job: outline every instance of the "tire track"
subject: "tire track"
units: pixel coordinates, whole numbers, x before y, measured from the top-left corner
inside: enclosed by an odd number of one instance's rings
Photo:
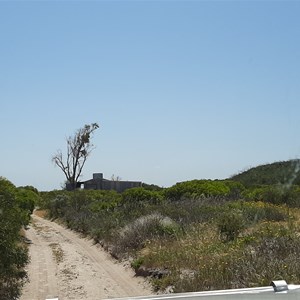
[[[33,224],[27,232],[27,238],[31,240],[30,250],[31,262],[28,267],[28,270],[30,282],[25,286],[23,295],[20,300],[44,300],[46,296],[58,296],[60,299],[91,300],[135,296],[150,295],[151,291],[150,286],[141,278],[134,277],[134,273],[130,268],[126,268],[122,265],[114,260],[98,245],[94,245],[92,241],[85,238],[80,238],[78,234],[61,226],[58,224],[34,215],[32,216]],[[61,255],[56,258],[55,255]]]
[[[22,295],[20,300],[37,300],[56,295],[58,294],[56,275],[56,265],[52,257],[52,253],[49,247],[47,242],[40,236],[40,232],[36,229],[34,224],[29,227],[26,233],[27,238],[31,241],[30,247],[29,248],[30,262],[27,269],[29,280],[25,287]]]

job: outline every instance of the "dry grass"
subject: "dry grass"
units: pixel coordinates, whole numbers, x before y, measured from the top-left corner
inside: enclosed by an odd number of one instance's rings
[[[58,264],[63,261],[64,254],[62,249],[60,245],[57,243],[52,243],[48,245],[50,246],[52,250],[53,256],[55,259],[55,260],[57,263]]]
[[[21,228],[19,232],[19,233],[21,237],[25,237],[26,236],[26,232],[24,228]]]
[[[32,213],[35,215],[39,217],[44,218],[47,216],[47,211],[45,210],[36,210]]]
[[[168,270],[167,275],[160,278],[154,278],[154,284],[157,289],[164,290],[170,286],[174,287],[174,292],[199,291],[203,290],[237,288],[268,285],[271,280],[285,279],[290,282],[300,282],[299,270],[300,262],[298,258],[300,255],[299,218],[279,222],[271,221],[262,221],[250,227],[233,241],[225,242],[220,238],[217,227],[212,224],[195,224],[187,229],[185,235],[177,239],[165,241],[161,240],[153,241],[138,253],[137,261],[141,262],[141,267],[148,269]],[[293,210],[290,214],[296,217],[300,211]],[[282,206],[282,210],[287,209]]]
[[[152,214],[140,217],[133,222],[127,225],[118,232],[112,254],[120,258],[125,254],[132,253],[142,249],[153,240],[162,238],[165,239],[174,237],[179,228],[177,224],[172,220],[168,217],[162,215],[158,213],[152,213]]]

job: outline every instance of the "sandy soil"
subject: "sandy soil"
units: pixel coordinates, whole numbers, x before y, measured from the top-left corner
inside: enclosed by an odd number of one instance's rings
[[[31,242],[29,250],[30,252],[31,261],[27,268],[29,277],[29,281],[24,287],[22,296],[19,300],[42,300],[53,297],[57,297],[61,300],[73,299],[78,300],[92,300],[144,295],[148,295],[152,294],[151,288],[143,278],[134,277],[133,271],[129,268],[115,261],[98,245],[93,245],[93,241],[82,238],[77,234],[55,223],[44,219],[37,216],[33,216],[33,222],[26,232],[26,236]]]

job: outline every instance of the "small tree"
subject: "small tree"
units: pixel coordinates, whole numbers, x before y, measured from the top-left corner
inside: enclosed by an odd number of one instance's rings
[[[90,141],[92,133],[100,127],[97,123],[93,123],[89,125],[86,125],[75,132],[74,136],[70,136],[66,139],[67,143],[67,156],[64,161],[63,155],[61,150],[58,150],[56,154],[52,157],[52,161],[62,170],[66,178],[68,183],[73,190],[77,187],[77,183],[80,176],[85,163],[88,157],[94,148]]]
[[[220,217],[217,224],[221,238],[225,241],[232,241],[236,239],[241,231],[245,228],[245,225],[243,217],[242,212],[238,210],[225,210]]]

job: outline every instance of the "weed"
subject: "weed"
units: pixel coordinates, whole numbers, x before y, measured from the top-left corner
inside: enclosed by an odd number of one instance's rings
[[[57,243],[52,243],[48,245],[50,246],[52,250],[53,256],[54,257],[57,264],[58,264],[63,261],[64,254],[62,249],[60,245]]]
[[[136,251],[142,248],[150,241],[158,237],[168,237],[175,236],[179,229],[178,225],[168,217],[163,216],[157,213],[154,213],[149,215],[138,218],[138,219],[122,228],[117,234],[115,241],[115,246],[113,250],[114,254],[119,257],[125,253],[131,253]]]
[[[243,217],[242,212],[237,210],[228,210],[223,213],[218,221],[218,228],[222,239],[226,241],[231,241],[237,238],[240,232],[244,229],[245,225]]]

